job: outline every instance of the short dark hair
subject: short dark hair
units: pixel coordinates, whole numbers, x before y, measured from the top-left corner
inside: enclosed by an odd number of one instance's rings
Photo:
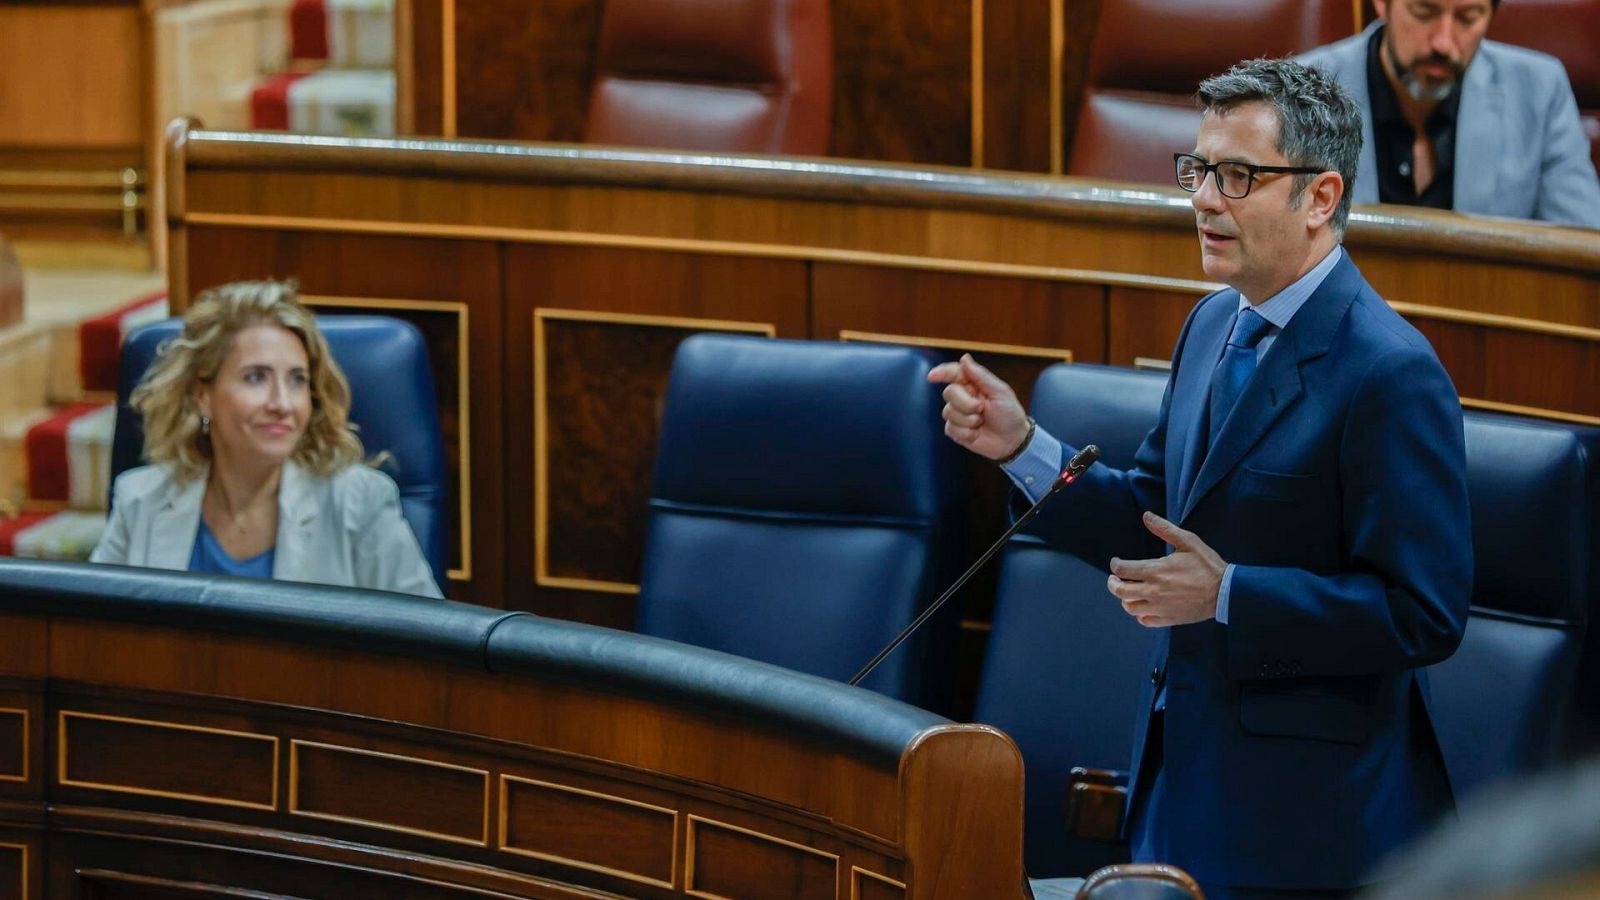
[[[1294,166],[1338,172],[1343,180],[1345,190],[1333,217],[1334,230],[1342,234],[1348,216],[1362,141],[1362,117],[1358,106],[1338,83],[1321,71],[1292,60],[1260,58],[1241,62],[1222,74],[1206,79],[1199,86],[1197,97],[1205,112],[1224,114],[1241,105],[1254,102],[1268,103],[1275,109],[1280,127],[1275,148]],[[1293,190],[1296,203],[1315,175],[1296,175]]]

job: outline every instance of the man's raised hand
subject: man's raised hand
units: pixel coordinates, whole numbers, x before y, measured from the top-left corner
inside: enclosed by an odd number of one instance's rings
[[[930,371],[928,377],[931,382],[944,384],[942,417],[945,421],[944,432],[955,442],[989,459],[1002,459],[1016,452],[1028,433],[1027,417],[1014,392],[1005,382],[976,362],[970,354],[963,354],[959,361],[941,364]]]

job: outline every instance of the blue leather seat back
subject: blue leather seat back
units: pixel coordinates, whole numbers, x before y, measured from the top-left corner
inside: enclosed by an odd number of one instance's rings
[[[317,324],[350,384],[353,398],[350,413],[369,457],[386,451],[394,458],[382,467],[398,483],[403,514],[415,533],[440,587],[445,585],[444,538],[450,493],[432,371],[422,334],[411,323],[383,316],[319,316]],[[181,334],[182,320],[174,318],[144,326],[128,336],[122,351],[117,414],[112,452],[112,476],[142,464],[144,456],[142,417],[127,404],[130,394],[154,358],[161,343]]]
[[[1026,762],[1025,845],[1027,871],[1034,876],[1086,875],[1098,867],[1127,859],[1125,848],[1075,839],[1067,831],[1063,812],[1070,769],[1075,766],[1127,770],[1139,690],[1147,678],[1153,633],[1132,621],[1106,589],[1106,573],[1027,535],[1013,540],[1004,552],[991,634],[974,719],[1004,729],[1018,744]],[[1031,412],[1042,428],[1074,446],[1097,443],[1103,463],[1120,468],[1131,466],[1136,450],[1157,419],[1166,375],[1082,364],[1053,366],[1040,375],[1033,392]],[[1051,502],[1072,502],[1066,495]]]
[[[965,492],[955,446],[942,435],[939,388],[925,380],[931,357],[905,347],[792,341],[705,334],[686,339],[677,353],[667,396],[650,508],[637,620],[639,631],[838,679],[850,677],[940,590],[956,560],[954,515]],[[921,675],[930,664],[948,672],[954,609],[884,662],[865,685],[901,699],[929,701]]]
[[[1594,507],[1589,459],[1596,433],[1591,429],[1485,413],[1468,412],[1465,428],[1475,557],[1473,610],[1461,647],[1453,657],[1429,669],[1435,724],[1458,799],[1493,781],[1526,772],[1560,758],[1566,751],[1576,697],[1576,675],[1592,588]]]

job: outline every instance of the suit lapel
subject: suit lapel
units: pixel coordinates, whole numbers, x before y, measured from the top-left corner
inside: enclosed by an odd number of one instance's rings
[[[1364,282],[1354,264],[1346,254],[1301,308],[1265,354],[1208,453],[1201,444],[1196,445],[1203,458],[1191,487],[1185,493],[1178,522],[1182,522],[1224,477],[1232,472],[1279,418],[1299,399],[1304,390],[1300,371],[1303,364],[1326,353],[1334,334]],[[1185,456],[1185,471],[1193,467],[1197,455],[1192,451]]]
[[[312,527],[320,511],[313,493],[313,478],[291,461],[284,463],[279,490],[279,519],[273,571],[274,578],[287,578],[294,574],[291,580],[303,580],[306,575],[301,562],[312,557],[310,551],[314,542]]]
[[[1184,364],[1173,387],[1172,411],[1170,415],[1171,445],[1180,450],[1177,482],[1169,488],[1169,508],[1166,515],[1178,522],[1178,512],[1184,509],[1187,497],[1196,477],[1199,461],[1204,457],[1207,426],[1206,418],[1210,381],[1228,335],[1228,330],[1239,301],[1238,292],[1228,288],[1222,296],[1211,302],[1217,306],[1216,314],[1203,324],[1197,322],[1188,340],[1195,349],[1192,365],[1188,346],[1184,351]]]
[[[1456,128],[1454,172],[1454,208],[1493,211],[1499,207],[1498,166],[1503,154],[1502,141],[1504,136],[1502,111],[1504,102],[1494,71],[1493,58],[1480,51],[1469,66],[1463,81]]]
[[[170,482],[152,517],[147,562],[148,567],[182,571],[188,569],[193,552],[201,514],[201,509],[208,473],[202,472],[200,476],[186,483]]]

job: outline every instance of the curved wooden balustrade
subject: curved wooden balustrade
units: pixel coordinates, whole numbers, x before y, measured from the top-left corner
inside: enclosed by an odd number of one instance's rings
[[[498,610],[370,592],[94,566],[0,560],[0,898],[138,898],[250,896],[460,898],[688,897],[952,900],[1021,897],[1022,762],[1013,743],[994,729],[956,724],[870,692],[671,642]]]
[[[672,350],[688,332],[712,329],[801,338],[893,341],[978,353],[1024,392],[1042,366],[1058,360],[1161,365],[1195,299],[1213,287],[1201,272],[1188,195],[1176,190],[947,168],[881,166],[844,161],[629,151],[572,145],[430,140],[360,140],[202,131],[180,120],[169,133],[172,276],[176,304],[208,285],[239,277],[295,274],[322,309],[384,307],[415,319],[434,340],[451,440],[459,449],[463,505],[455,566],[457,595],[626,626],[630,620],[659,407]],[[1373,206],[1353,214],[1346,245],[1374,285],[1433,340],[1467,403],[1600,423],[1600,233]],[[988,512],[973,519],[973,555],[1000,527],[1000,476],[979,466]],[[988,607],[980,598],[966,610],[978,642]]]

